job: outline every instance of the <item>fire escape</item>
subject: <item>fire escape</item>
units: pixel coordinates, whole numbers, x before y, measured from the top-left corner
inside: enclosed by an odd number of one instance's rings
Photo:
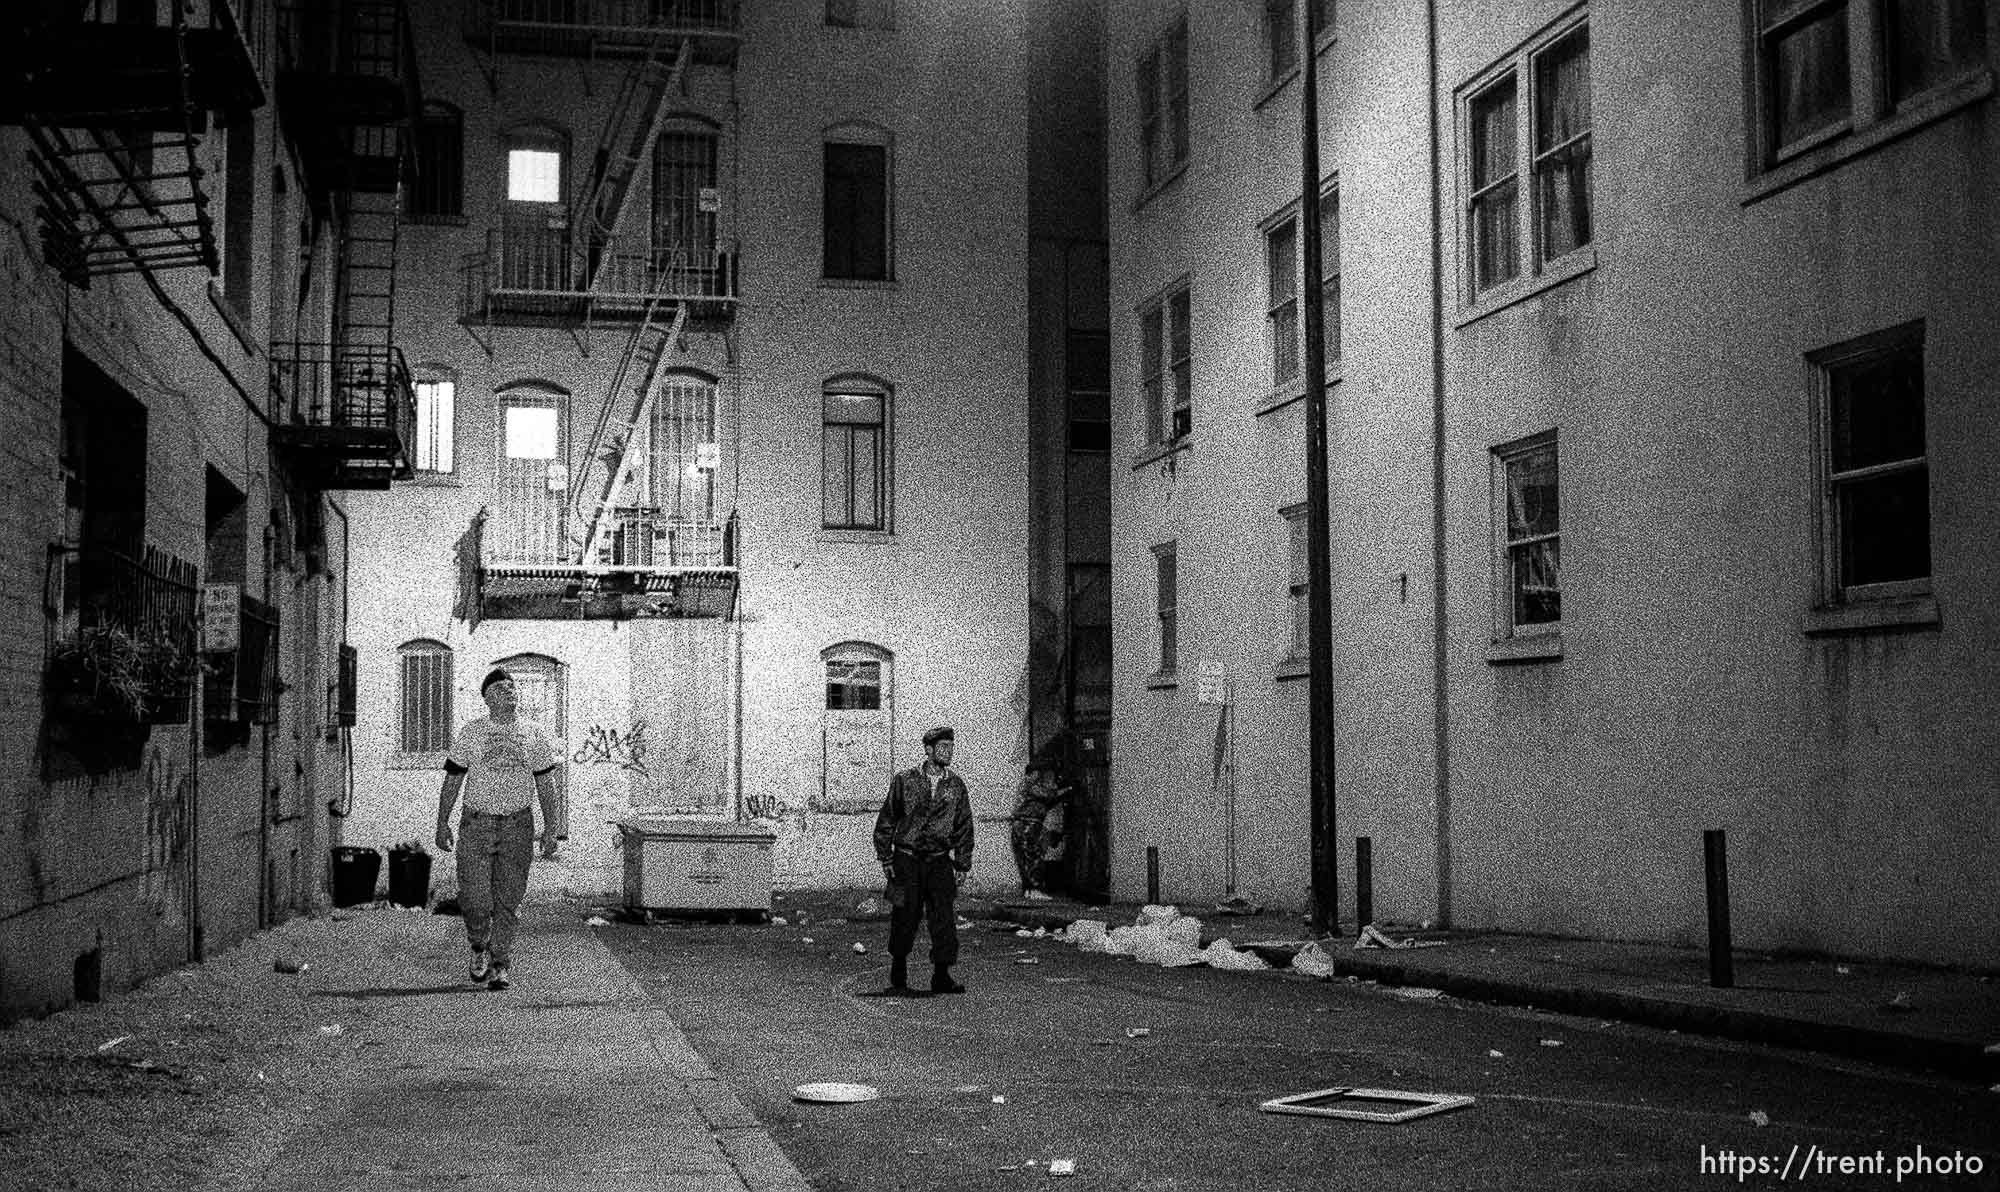
[[[735,246],[725,235],[714,136],[668,133],[669,115],[697,68],[734,69],[738,43],[736,0],[475,0],[467,40],[489,57],[496,87],[510,55],[535,55],[619,60],[625,65],[607,119],[573,196],[539,206],[516,203],[463,265],[461,323],[490,354],[498,331],[514,325],[568,329],[587,356],[594,330],[617,328],[625,342],[586,437],[524,521],[519,499],[484,518],[479,527],[478,602],[483,617],[538,618],[729,617],[738,582],[735,518],[717,492],[725,452],[717,386],[690,382],[675,361],[693,334],[729,340],[738,294]]]
[[[199,149],[210,112],[248,112],[266,98],[231,0],[170,4],[164,23],[153,4],[121,0],[18,0],[0,23],[0,121],[22,125],[32,146],[29,156],[45,260],[71,284],[86,288],[96,276],[201,267],[214,274],[220,264]]]
[[[324,489],[382,489],[412,474],[416,410],[412,378],[395,339],[396,275],[401,195],[412,151],[410,131],[422,110],[415,51],[405,0],[285,0],[278,8],[279,104],[299,144],[314,213],[333,222],[336,233],[331,337],[326,341],[273,342],[270,352],[272,396],[281,413],[278,437],[288,450],[295,470],[309,483]]]

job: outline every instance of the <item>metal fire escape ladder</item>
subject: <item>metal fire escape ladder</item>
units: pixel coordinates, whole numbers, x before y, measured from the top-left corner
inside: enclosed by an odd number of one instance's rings
[[[615,519],[613,515],[637,461],[635,447],[646,439],[663,360],[676,349],[689,317],[686,303],[675,303],[671,324],[662,329],[659,320],[662,299],[656,296],[648,304],[645,321],[635,330],[602,409],[589,453],[583,462],[588,471],[578,493],[602,493],[592,510],[577,509],[580,516],[587,512],[590,529],[578,562],[587,566],[603,558]],[[614,437],[610,412],[623,386],[638,373],[638,383],[632,387],[637,401],[630,421],[615,424],[620,428]],[[604,486],[597,488],[596,477],[600,464],[603,468]]]
[[[663,60],[664,37],[655,37],[646,54],[627,72],[613,105],[613,110],[593,157],[589,179],[580,191],[570,215],[570,226],[580,232],[583,245],[578,291],[593,290],[609,248],[618,234],[633,179],[642,165],[650,159],[664,121],[667,96],[679,88],[692,58],[693,39],[681,36],[671,64]]]
[[[178,2],[171,7],[177,60],[172,65],[178,98],[171,108],[142,113],[126,108],[97,111],[63,111],[60,128],[33,116],[22,121],[35,150],[31,155],[45,258],[68,282],[86,289],[92,276],[200,266],[215,274],[220,264],[197,151],[199,144],[185,12]]]

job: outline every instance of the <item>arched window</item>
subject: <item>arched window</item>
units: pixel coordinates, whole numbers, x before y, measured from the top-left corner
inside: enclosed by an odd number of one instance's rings
[[[825,706],[827,711],[881,711],[890,705],[892,652],[870,643],[850,641],[838,644],[821,652],[825,675]]]
[[[420,477],[426,474],[444,476],[455,471],[455,431],[457,371],[445,364],[421,363],[411,366],[417,409],[414,467]]]
[[[847,122],[830,127],[823,133],[823,277],[830,280],[893,281],[893,137],[886,128],[864,122]]]
[[[457,106],[441,101],[427,101],[415,135],[415,183],[408,189],[405,214],[412,223],[462,223],[464,218],[463,115]]]
[[[432,639],[416,639],[399,646],[399,724],[398,749],[405,753],[441,753],[449,749],[452,733],[453,653],[450,647]]]
[[[823,385],[822,401],[823,479],[823,528],[888,532],[892,527],[893,470],[891,388],[879,379],[857,374],[830,377]]]
[[[573,284],[570,274],[568,221],[564,217],[569,189],[569,138],[563,131],[549,124],[516,125],[503,135],[506,170],[501,239],[502,277],[508,288],[562,292]]]

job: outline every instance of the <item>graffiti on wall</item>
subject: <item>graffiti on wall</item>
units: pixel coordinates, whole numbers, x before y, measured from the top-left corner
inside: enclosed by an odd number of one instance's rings
[[[622,732],[614,726],[593,725],[586,730],[580,746],[571,756],[572,763],[582,765],[611,765],[647,778],[651,776],[646,764],[647,744],[647,723],[643,719],[634,722],[630,729]]]
[[[192,819],[194,772],[170,751],[153,744],[147,749],[142,769],[146,803],[146,842],[144,880],[144,899],[170,922],[178,920],[184,908],[187,876],[184,862],[193,832]]]

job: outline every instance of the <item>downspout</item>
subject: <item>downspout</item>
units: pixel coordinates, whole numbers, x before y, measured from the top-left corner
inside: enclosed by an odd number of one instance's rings
[[[1450,703],[1447,630],[1446,449],[1443,246],[1441,183],[1441,134],[1438,110],[1438,29],[1437,0],[1427,0],[1427,98],[1429,129],[1431,250],[1432,447],[1433,614],[1433,666],[1434,798],[1436,813],[1436,916],[1440,926],[1452,924],[1452,859],[1450,753]]]
[[[257,921],[260,931],[271,926],[270,904],[271,890],[269,881],[272,813],[270,788],[272,709],[265,708],[259,729],[260,745],[260,780],[258,788],[259,848]],[[271,575],[274,532],[267,513],[262,535],[262,600],[267,610],[273,610]],[[274,667],[276,660],[271,657],[276,648],[276,634],[267,627],[264,644],[266,668]],[[260,691],[260,696],[276,696],[274,692]]]

